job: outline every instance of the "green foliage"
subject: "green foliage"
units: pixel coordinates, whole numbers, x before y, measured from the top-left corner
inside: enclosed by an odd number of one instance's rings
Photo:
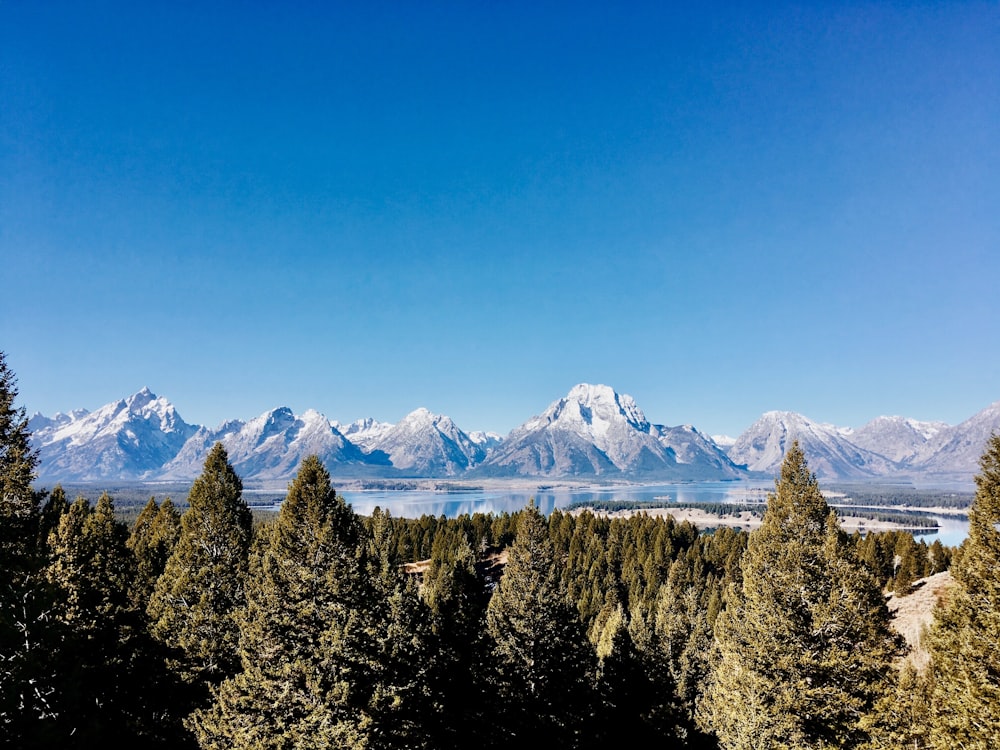
[[[144,609],[148,606],[148,602],[157,581],[164,571],[168,560],[180,537],[181,529],[180,513],[173,504],[170,498],[166,498],[161,505],[157,505],[155,498],[150,498],[132,526],[127,545],[135,557],[136,571],[136,580],[132,590],[133,599]]]
[[[742,565],[742,584],[729,589],[726,606],[715,623],[715,666],[699,710],[699,720],[718,737],[722,749],[786,747],[807,748],[857,747],[867,739],[863,722],[887,684],[892,662],[902,643],[889,629],[888,612],[877,583],[856,559],[825,500],[796,442],[788,450],[761,526],[750,534]]]
[[[176,653],[175,666],[182,677],[194,684],[206,687],[234,674],[239,667],[238,646],[239,631],[236,615],[245,602],[244,585],[251,539],[252,517],[242,497],[242,483],[230,464],[225,450],[220,443],[215,445],[206,459],[202,474],[195,480],[188,498],[188,506],[181,518],[181,533],[150,598],[148,610],[153,635]]]
[[[980,461],[980,472],[976,478],[977,491],[969,517],[969,535],[951,572],[956,584],[949,592],[947,601],[937,609],[927,642],[930,653],[934,708],[931,737],[933,747],[944,748],[958,747],[983,750],[996,747],[1000,737],[1000,574],[1000,436],[995,435],[988,441]]]
[[[46,744],[39,727],[53,714],[50,700],[58,687],[52,646],[59,638],[48,615],[54,594],[44,576],[44,547],[40,531],[39,495],[31,488],[38,457],[31,448],[27,417],[23,406],[17,406],[16,378],[7,365],[4,353],[0,351],[0,735],[6,735],[12,744],[27,747]]]
[[[368,706],[372,689],[369,668],[374,647],[362,613],[370,595],[363,562],[363,528],[361,522],[330,486],[330,475],[315,456],[304,460],[275,522],[263,531],[254,554],[247,587],[247,606],[240,619],[241,637],[240,646],[241,670],[216,688],[212,706],[195,712],[191,724],[202,748],[365,747],[372,720]]]
[[[498,731],[502,745],[528,737],[541,746],[578,747],[588,733],[587,718],[592,715],[594,697],[591,693],[597,662],[576,608],[568,598],[544,519],[532,504],[520,514],[516,537],[509,549],[506,567],[487,608],[487,631],[492,641],[497,676],[496,693],[501,703]]]

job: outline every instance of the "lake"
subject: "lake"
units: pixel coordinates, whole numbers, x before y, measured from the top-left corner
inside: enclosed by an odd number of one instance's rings
[[[729,503],[740,504],[765,501],[768,494],[774,490],[774,481],[718,481],[705,482],[615,486],[589,486],[583,487],[512,484],[470,489],[452,489],[445,491],[423,490],[337,490],[358,514],[369,515],[377,506],[395,517],[412,518],[428,515],[452,518],[462,515],[480,513],[500,514],[517,512],[533,500],[541,512],[547,515],[556,509],[563,509],[575,503],[591,503],[599,501],[655,501],[690,503]],[[968,534],[968,521],[963,517],[934,515],[941,527],[936,531],[919,535],[929,544],[938,538],[944,545],[957,546]]]

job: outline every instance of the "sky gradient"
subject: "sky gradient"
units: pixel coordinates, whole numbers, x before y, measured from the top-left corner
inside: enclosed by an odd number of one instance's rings
[[[94,409],[146,387],[172,401],[187,422],[212,426],[283,405],[345,422],[366,416],[393,423],[418,406],[451,416],[462,429],[506,433],[582,382],[606,384],[633,396],[651,422],[737,436],[766,410],[795,410],[815,420],[856,427],[881,414],[957,423],[1000,398],[1000,9],[997,3],[696,4],[480,3],[45,3],[0,1],[0,342],[28,413]]]

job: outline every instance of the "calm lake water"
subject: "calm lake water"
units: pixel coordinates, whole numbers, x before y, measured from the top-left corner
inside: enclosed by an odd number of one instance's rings
[[[763,502],[774,489],[774,482],[753,482],[729,481],[583,488],[555,487],[521,487],[439,491],[421,490],[386,490],[338,491],[358,514],[369,515],[377,506],[395,517],[417,518],[423,515],[444,516],[450,519],[465,514],[517,512],[533,500],[541,512],[547,515],[555,509],[563,509],[574,503],[590,503],[598,501],[646,501],[661,500],[665,502],[736,503]],[[968,535],[967,519],[941,515],[932,517],[939,519],[940,530],[919,536],[929,544],[939,538],[944,545],[957,546]]]

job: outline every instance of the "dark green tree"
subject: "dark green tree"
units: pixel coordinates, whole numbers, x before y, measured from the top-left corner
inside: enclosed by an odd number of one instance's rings
[[[435,543],[430,562],[424,575],[420,594],[428,606],[434,655],[426,665],[431,704],[426,717],[426,724],[432,745],[441,748],[481,748],[490,730],[488,706],[493,702],[486,683],[486,659],[485,614],[490,594],[476,567],[476,556],[464,534],[453,545]]]
[[[373,589],[362,613],[374,649],[368,671],[372,681],[369,707],[372,723],[369,733],[369,747],[390,750],[397,748],[434,748],[427,723],[433,707],[428,678],[429,664],[433,659],[431,648],[430,610],[418,594],[418,581],[403,572],[394,552],[391,515],[376,507],[368,520],[365,556],[366,577]],[[447,527],[447,520],[441,517],[439,528]]]
[[[242,670],[215,689],[213,705],[195,713],[191,722],[201,747],[234,750],[248,748],[367,747],[372,718],[369,712],[372,679],[369,670],[373,649],[363,611],[371,590],[363,566],[363,525],[343,499],[331,488],[329,474],[317,457],[305,458],[272,526],[267,529],[254,556],[247,592],[247,607],[241,619],[240,653]]]
[[[574,604],[568,600],[544,517],[532,503],[521,512],[515,538],[509,549],[504,572],[487,608],[487,631],[492,641],[496,672],[496,696],[501,714],[496,728],[499,745],[510,746],[528,742],[548,747],[583,747],[592,738],[588,718],[593,715],[595,697],[592,691],[597,667],[596,658]]]
[[[159,504],[151,497],[134,522],[127,543],[128,547],[135,557],[136,569],[136,579],[133,589],[133,598],[145,609],[157,581],[164,571],[168,560],[180,536],[181,528],[180,514],[169,497]]]
[[[51,536],[51,561],[47,569],[48,580],[62,594],[52,614],[62,626],[60,684],[54,722],[59,731],[59,747],[90,748],[110,741],[142,742],[148,746],[156,744],[161,731],[153,717],[156,711],[156,694],[152,687],[163,679],[163,671],[154,659],[143,614],[130,595],[135,575],[134,559],[126,546],[127,528],[116,518],[112,499],[105,492],[92,509],[87,499],[79,497],[62,517],[58,528]]]
[[[901,651],[901,639],[890,630],[888,611],[879,587],[865,566],[858,561],[825,500],[797,442],[787,452],[761,526],[750,534],[742,563],[742,584],[729,589],[725,608],[715,623],[715,666],[697,714],[703,727],[715,733],[724,750],[759,748],[854,748],[866,741],[865,721],[877,699],[887,690],[894,657]]]
[[[977,490],[969,515],[969,533],[951,570],[955,585],[949,590],[946,601],[937,608],[927,641],[933,687],[932,746],[939,748],[968,748],[975,750],[997,747],[1000,742],[1000,572],[1000,435],[993,434],[980,459],[980,470],[975,479]]]
[[[31,445],[25,408],[17,405],[18,391],[14,374],[7,366],[5,354],[0,351],[0,736],[5,736],[12,745],[21,747],[46,746],[47,742],[39,733],[54,711],[50,700],[57,688],[54,659],[60,638],[48,614],[53,604],[53,592],[44,577],[44,545],[40,543],[40,495],[32,488],[38,459]]]
[[[217,442],[206,459],[203,470],[190,489],[187,508],[182,515],[180,536],[153,591],[147,610],[153,637],[173,651],[172,665],[191,686],[190,695],[196,707],[207,697],[207,688],[238,672],[240,666],[238,613],[245,604],[245,581],[252,534],[252,515],[242,496],[242,482],[230,464],[224,446]]]

